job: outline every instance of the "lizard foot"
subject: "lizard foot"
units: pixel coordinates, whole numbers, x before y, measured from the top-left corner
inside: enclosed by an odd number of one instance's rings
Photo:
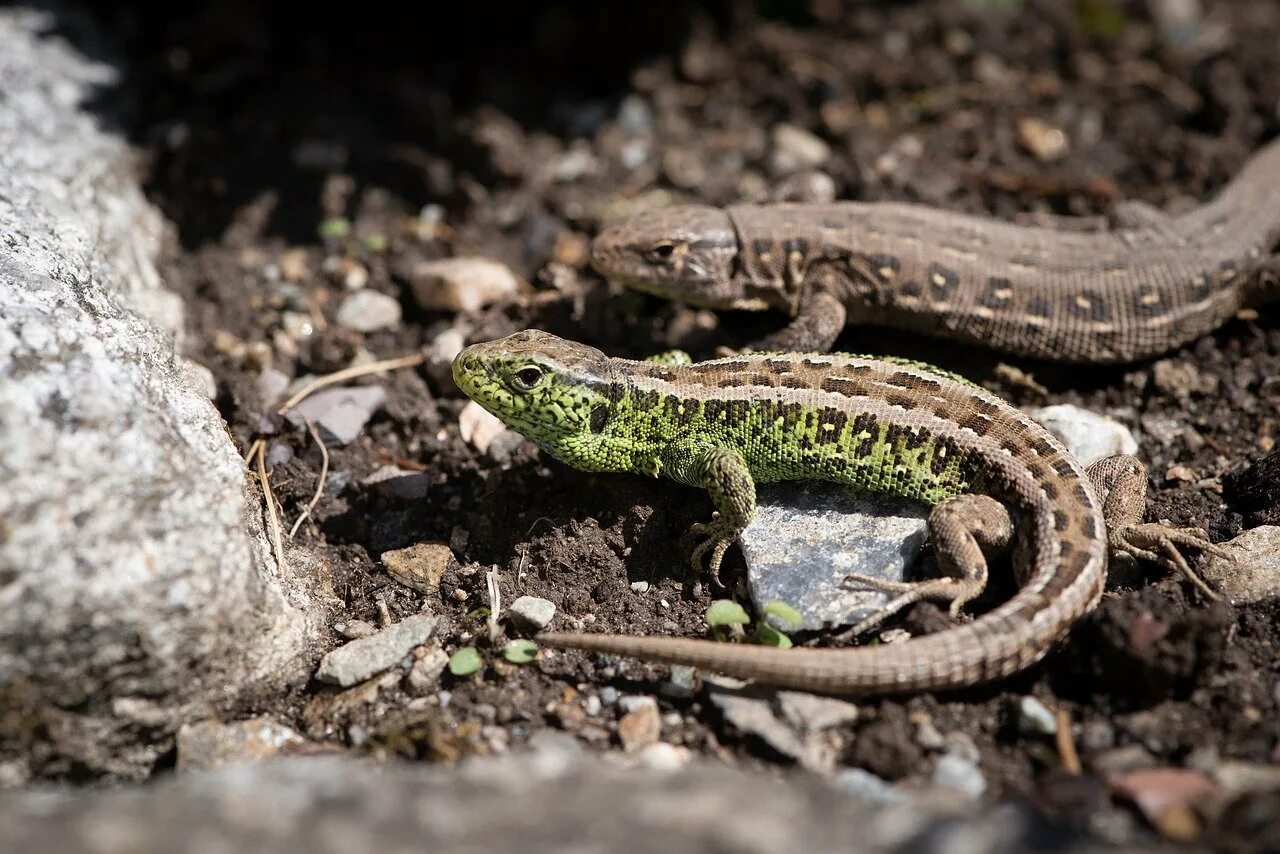
[[[1112,529],[1109,534],[1109,546],[1115,552],[1126,553],[1138,559],[1165,565],[1180,574],[1207,598],[1212,601],[1218,601],[1223,598],[1215,591],[1191,568],[1179,547],[1189,548],[1227,560],[1235,560],[1234,554],[1227,549],[1209,542],[1199,530],[1192,528],[1175,528],[1159,523],[1140,523]]]
[[[958,617],[961,609],[966,603],[981,594],[984,586],[976,580],[944,577],[917,582],[892,582],[858,574],[849,574],[843,581],[843,587],[861,587],[899,595],[856,624],[840,633],[836,638],[843,639],[855,637],[881,625],[884,621],[915,602],[930,600],[949,603],[948,611],[952,618]]]
[[[693,549],[690,560],[694,579],[702,572],[706,558],[706,568],[716,586],[723,587],[720,577],[720,569],[724,554],[740,533],[732,526],[722,521],[717,511],[709,523],[695,523],[690,526],[685,536],[692,540],[700,540]]]

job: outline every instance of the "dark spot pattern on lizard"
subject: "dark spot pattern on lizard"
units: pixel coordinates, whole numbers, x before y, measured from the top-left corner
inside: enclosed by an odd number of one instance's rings
[[[1009,279],[1002,277],[988,277],[986,287],[979,299],[979,304],[984,307],[995,310],[1007,308],[1011,303],[1013,292],[1012,284]]]
[[[1079,318],[1095,322],[1106,322],[1110,316],[1107,305],[1100,293],[1095,290],[1084,290],[1079,293],[1067,296],[1065,300],[1065,308],[1068,313]]]
[[[949,300],[959,283],[960,279],[957,272],[937,262],[933,262],[929,265],[927,273],[931,298],[940,301]]]

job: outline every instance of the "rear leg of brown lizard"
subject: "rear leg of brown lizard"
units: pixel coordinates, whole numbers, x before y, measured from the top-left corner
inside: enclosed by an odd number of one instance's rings
[[[928,525],[936,560],[943,577],[916,582],[889,582],[857,574],[846,575],[845,584],[900,594],[862,621],[841,633],[840,637],[852,637],[868,631],[911,604],[924,600],[948,602],[950,616],[957,617],[963,606],[983,592],[988,580],[987,555],[1005,549],[1012,539],[1013,525],[1008,512],[1002,504],[990,496],[967,494],[943,501],[934,507],[929,516]]]
[[[1193,529],[1178,529],[1159,523],[1142,522],[1146,507],[1147,469],[1142,462],[1130,455],[1116,455],[1099,460],[1087,467],[1087,473],[1103,503],[1103,511],[1108,531],[1108,544],[1113,553],[1125,553],[1142,560],[1163,564],[1180,574],[1208,598],[1215,601],[1221,598],[1190,566],[1181,552],[1179,546],[1231,559],[1230,552],[1209,542],[1200,531]]]

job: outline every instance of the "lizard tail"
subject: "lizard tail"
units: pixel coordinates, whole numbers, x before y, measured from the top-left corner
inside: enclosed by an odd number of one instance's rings
[[[1010,637],[992,657],[967,662],[971,666],[956,668],[949,653],[955,640],[952,632],[966,633],[974,624],[947,632],[944,641],[937,634],[906,642],[887,655],[883,647],[827,649],[799,648],[788,649],[683,638],[569,633],[544,633],[534,639],[546,645],[697,667],[729,676],[751,679],[778,687],[832,694],[900,693],[963,687],[1009,675],[1044,657],[1053,641],[1019,643]]]

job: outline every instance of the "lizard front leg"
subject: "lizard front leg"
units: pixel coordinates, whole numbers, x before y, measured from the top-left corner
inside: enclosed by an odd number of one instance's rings
[[[912,603],[928,600],[948,602],[951,616],[957,617],[962,607],[984,592],[988,578],[987,556],[1006,548],[1012,539],[1013,525],[1007,509],[998,501],[986,495],[966,494],[938,503],[929,514],[928,527],[941,577],[917,582],[889,582],[857,574],[846,576],[845,585],[865,587],[900,594],[840,636],[849,637],[864,633]]]
[[[719,586],[719,570],[725,552],[752,520],[756,512],[756,492],[754,480],[746,463],[736,450],[700,443],[696,444],[674,443],[667,453],[668,472],[677,480],[706,489],[716,510],[710,523],[696,523],[689,528],[688,535],[700,539],[691,555],[691,566],[695,576],[701,572],[704,558],[714,581]]]
[[[1161,523],[1146,523],[1142,521],[1146,506],[1147,469],[1141,461],[1129,455],[1115,455],[1097,461],[1086,468],[1087,473],[1103,503],[1103,511],[1108,531],[1108,543],[1113,552],[1129,554],[1135,558],[1166,565],[1183,576],[1208,598],[1215,601],[1221,598],[1188,564],[1179,547],[1189,548],[1231,559],[1232,553],[1209,542],[1199,530],[1174,528]]]
[[[780,351],[795,352],[828,352],[845,326],[847,315],[846,308],[840,300],[823,290],[815,290],[805,299],[793,320],[782,329],[750,345],[748,349],[758,352]]]

